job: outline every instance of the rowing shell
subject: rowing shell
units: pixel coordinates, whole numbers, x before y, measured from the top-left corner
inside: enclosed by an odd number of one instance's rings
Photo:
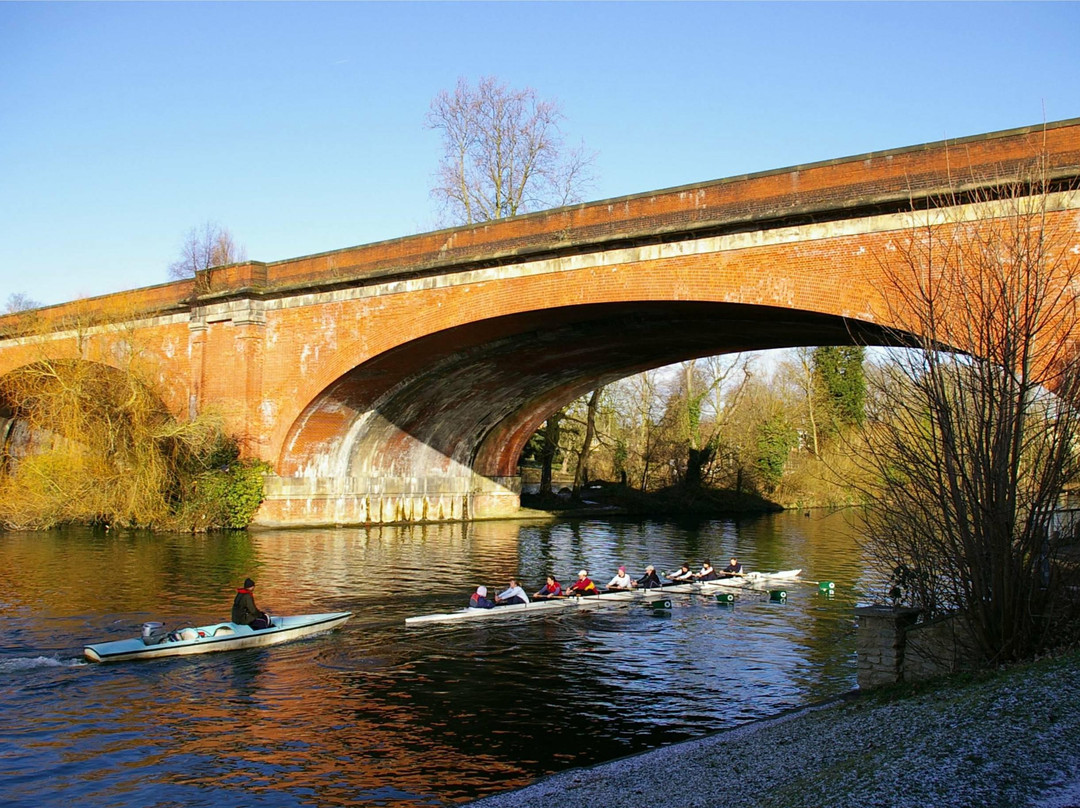
[[[454,612],[424,615],[406,618],[405,623],[409,625],[437,622],[446,622],[490,618],[523,613],[531,614],[575,608],[588,608],[608,604],[623,604],[636,601],[647,603],[663,597],[667,590],[654,589],[650,590],[638,590],[601,593],[596,595],[576,596],[555,599],[530,601],[529,603],[498,606],[489,609],[481,608],[465,608]]]
[[[751,572],[728,578],[721,578],[704,582],[689,582],[681,584],[668,584],[663,586],[663,592],[671,594],[712,594],[718,591],[734,589],[759,589],[766,588],[772,585],[788,583],[798,580],[802,569],[793,569],[769,573],[757,572]]]
[[[772,584],[796,580],[801,572],[801,568],[771,573],[750,572],[738,577],[705,582],[694,582],[683,584],[668,584],[658,588],[602,593],[592,596],[578,596],[493,607],[489,609],[479,608],[465,608],[455,612],[424,615],[406,618],[406,625],[492,618],[506,615],[526,613],[531,614],[575,608],[588,608],[606,604],[617,604],[638,601],[648,603],[661,599],[671,594],[691,594],[709,595],[719,591],[752,588],[759,589]]]

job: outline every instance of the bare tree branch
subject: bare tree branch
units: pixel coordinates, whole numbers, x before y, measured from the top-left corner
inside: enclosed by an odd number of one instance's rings
[[[468,224],[499,219],[539,209],[576,202],[592,181],[591,168],[596,156],[581,147],[566,149],[560,127],[564,117],[556,102],[539,99],[533,89],[513,90],[493,77],[483,77],[474,87],[460,77],[453,91],[441,91],[432,102],[427,119],[428,127],[442,132],[443,151],[431,193],[455,222]]]

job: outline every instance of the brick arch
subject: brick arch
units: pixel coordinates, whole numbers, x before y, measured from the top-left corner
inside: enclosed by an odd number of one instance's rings
[[[815,344],[803,329],[809,326],[841,342],[851,339],[848,329],[860,323],[873,330],[875,299],[873,251],[881,252],[890,234],[876,233],[807,241],[794,249],[787,244],[751,245],[739,250],[665,255],[650,249],[601,254],[590,267],[575,268],[575,258],[551,262],[550,271],[533,274],[527,268],[488,280],[394,295],[379,300],[378,327],[367,326],[371,314],[361,303],[338,303],[332,316],[335,332],[357,323],[352,340],[335,344],[305,383],[281,397],[283,416],[271,445],[277,447],[277,470],[282,476],[342,474],[364,462],[341,455],[345,433],[355,425],[359,412],[383,413],[391,401],[418,400],[424,384],[464,401],[477,393],[434,381],[446,363],[462,352],[508,351],[516,371],[539,359],[523,335],[534,334],[534,343],[604,340],[605,352],[620,359],[612,364],[592,360],[593,369],[578,379],[554,380],[561,371],[550,367],[536,390],[575,389],[689,357],[749,349]],[[508,413],[536,407],[515,399],[515,405],[505,412],[496,407],[483,428],[485,433],[505,432]],[[485,469],[507,471],[511,462],[491,449],[478,450]],[[396,385],[409,385],[410,394],[395,394],[375,407]],[[558,363],[573,367],[564,350],[550,353]],[[466,462],[460,451],[451,455],[455,462]],[[843,327],[825,328],[822,323],[844,323]],[[740,324],[725,333],[724,322]],[[495,345],[505,339],[518,347]],[[376,467],[390,468],[384,458]]]
[[[465,470],[490,478],[512,477],[525,442],[551,412],[598,385],[647,369],[690,358],[728,352],[801,345],[881,341],[878,327],[834,316],[762,306],[682,301],[630,301],[563,307],[491,318],[449,328],[405,343],[358,364],[327,385],[294,423],[278,460],[281,474],[338,478],[449,475]]]

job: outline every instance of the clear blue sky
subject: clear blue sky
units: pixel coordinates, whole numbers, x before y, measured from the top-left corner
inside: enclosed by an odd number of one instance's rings
[[[439,136],[423,127],[431,98],[461,77],[492,75],[562,102],[568,134],[599,153],[594,199],[1080,116],[1080,4],[1072,3],[332,3],[0,3],[0,306],[16,291],[47,304],[162,282],[187,230],[210,219],[228,227],[251,259],[271,261],[407,235],[437,227],[437,210],[428,192],[439,155]]]

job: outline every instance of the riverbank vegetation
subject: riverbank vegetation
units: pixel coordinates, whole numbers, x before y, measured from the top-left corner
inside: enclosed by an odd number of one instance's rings
[[[151,382],[130,363],[122,370],[95,361],[43,359],[0,378],[0,397],[9,431],[0,468],[0,524],[11,529],[45,529],[68,523],[191,531],[246,527],[261,501],[264,464],[239,461],[238,446],[222,430],[221,419],[207,414],[182,422],[169,413]]]
[[[1072,335],[1080,309],[1080,259],[1075,252],[1076,224],[1054,225],[1053,208],[1065,200],[1048,185],[1038,164],[1031,173],[1006,184],[992,194],[943,199],[954,215],[923,213],[883,267],[892,309],[885,319],[911,324],[891,337],[903,348],[876,382],[874,419],[856,458],[867,482],[858,489],[867,503],[866,546],[878,568],[893,569],[895,598],[920,606],[928,616],[961,615],[976,659],[983,664],[1027,658],[1079,635],[1076,569],[1061,559],[1075,528],[1062,523],[1058,500],[1080,480],[1080,361]]]
[[[856,471],[849,454],[865,416],[867,380],[862,346],[801,348],[779,354],[746,354],[700,359],[630,377],[605,387],[553,414],[532,439],[522,458],[523,475],[530,504],[557,506],[566,500],[596,499],[601,488],[606,501],[634,511],[715,513],[849,505],[859,500],[844,480]]]

